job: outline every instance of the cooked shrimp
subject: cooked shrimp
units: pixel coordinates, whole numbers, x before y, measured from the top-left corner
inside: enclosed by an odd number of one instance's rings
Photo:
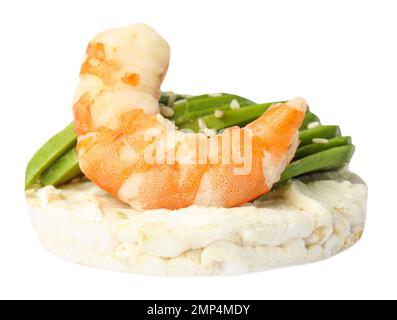
[[[174,125],[160,115],[158,100],[160,93],[160,87],[168,68],[169,60],[169,45],[156,32],[146,25],[140,24],[105,32],[96,36],[87,48],[87,57],[81,69],[81,78],[74,103],[74,116],[78,142],[78,156],[81,168],[87,177],[103,189],[137,209],[177,209],[195,205],[203,206],[232,207],[244,204],[268,192],[279,179],[281,173],[292,158],[298,145],[298,130],[302,123],[307,106],[306,102],[300,98],[274,106],[258,119],[244,128],[230,128],[217,135],[194,134],[177,131]],[[246,152],[250,157],[250,168],[242,174],[237,172],[242,167],[242,163],[217,161],[198,162],[200,150],[204,152],[205,161],[217,155],[222,159],[245,149],[246,137],[250,138],[250,147]],[[163,154],[168,161],[148,161],[151,151],[166,141],[165,137],[175,130],[175,140],[165,143]],[[237,135],[240,139],[228,144],[223,142],[225,137],[231,139]],[[213,145],[222,146],[214,150]],[[152,160],[160,157],[156,154]]]

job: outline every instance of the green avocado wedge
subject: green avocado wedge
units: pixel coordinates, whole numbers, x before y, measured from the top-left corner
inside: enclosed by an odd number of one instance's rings
[[[317,122],[320,123],[320,119],[313,113],[309,111],[307,111],[306,115],[305,113],[305,118],[302,124],[300,129],[301,131],[304,130],[308,129],[308,125],[311,123]]]
[[[46,170],[58,159],[69,150],[75,146],[77,141],[74,125],[75,124],[71,123],[67,127],[47,141],[35,154],[29,162],[27,166],[25,178],[25,189],[27,189],[33,185],[33,184],[37,183],[42,173]]]
[[[256,104],[252,104],[239,109],[225,111],[223,117],[219,119],[215,116],[213,112],[209,115],[200,118],[207,127],[211,129],[220,130],[231,127],[236,126],[242,127],[258,118],[275,103],[271,102],[272,103]],[[178,127],[181,129],[188,129],[194,132],[200,132],[200,127],[198,121],[194,121],[183,124]]]
[[[52,185],[55,186],[60,185],[69,181],[77,177],[82,175],[79,164],[75,148],[72,148],[63,156],[59,159],[48,169],[43,173],[40,179],[40,183],[44,186]]]
[[[337,147],[314,154],[291,163],[282,174],[280,180],[278,184],[285,182],[291,178],[300,176],[304,174],[311,173],[317,171],[322,171],[333,170],[338,169],[349,163],[354,153],[355,149],[354,145],[347,145],[345,146]]]
[[[294,157],[294,161],[319,152],[327,150],[332,148],[351,144],[352,140],[350,136],[346,136],[344,137],[336,137],[332,139],[328,140],[328,142],[326,143],[315,143],[309,144],[305,146],[300,147],[296,152]]]
[[[303,146],[313,143],[313,139],[319,139],[317,138],[326,139],[331,139],[341,135],[341,131],[339,127],[334,125],[326,125],[322,126],[322,125],[314,128],[301,131],[300,132],[300,147]]]
[[[174,115],[170,120],[177,121],[181,124],[181,120],[178,118],[187,114],[198,112],[204,112],[204,114],[209,114],[213,113],[217,109],[226,105],[230,105],[233,100],[237,101],[240,107],[242,107],[253,104],[253,102],[243,97],[237,95],[224,93],[222,94],[217,94],[213,95],[209,94],[191,97],[184,100],[177,101],[173,107]]]

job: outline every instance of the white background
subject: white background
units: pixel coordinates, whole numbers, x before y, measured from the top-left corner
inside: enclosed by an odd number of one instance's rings
[[[39,298],[216,299],[321,298],[397,298],[397,259],[396,160],[397,98],[396,1],[262,1],[179,1],[128,0],[124,1],[13,1],[0,1],[0,63],[1,139],[0,282],[0,298]],[[23,183],[25,166],[31,155],[47,138],[71,121],[71,102],[85,48],[92,36],[105,29],[141,21],[152,25],[168,40],[172,48],[172,63],[163,88],[191,94],[223,91],[237,93],[260,102],[304,96],[325,124],[340,124],[346,134],[352,135],[358,150],[350,166],[367,181],[370,187],[367,229],[361,242],[349,251],[328,261],[317,264],[237,277],[217,278],[158,278],[107,272],[68,264],[47,253],[38,242],[24,205]]]

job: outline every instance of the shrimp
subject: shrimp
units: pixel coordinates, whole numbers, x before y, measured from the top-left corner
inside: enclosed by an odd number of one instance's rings
[[[268,192],[279,179],[282,172],[292,159],[299,144],[298,132],[307,108],[305,100],[299,98],[272,107],[258,119],[243,128],[229,128],[218,134],[189,133],[178,131],[174,124],[161,116],[158,102],[161,84],[168,70],[170,50],[166,41],[151,28],[141,23],[123,28],[106,31],[95,37],[88,46],[86,59],[81,68],[80,81],[75,98],[73,110],[78,143],[78,156],[81,169],[87,177],[101,188],[135,208],[141,210],[164,209],[174,210],[191,206],[237,207],[251,201]],[[235,172],[242,167],[241,162],[205,161],[195,161],[200,157],[208,160],[217,154],[222,159],[244,149],[247,136],[250,141],[247,153],[250,157],[250,168],[243,174]],[[166,142],[162,155],[174,161],[148,161],[148,155],[165,141],[165,137],[175,130],[176,134],[171,143]],[[230,144],[223,142],[236,137]],[[209,146],[219,145],[214,149]]]

